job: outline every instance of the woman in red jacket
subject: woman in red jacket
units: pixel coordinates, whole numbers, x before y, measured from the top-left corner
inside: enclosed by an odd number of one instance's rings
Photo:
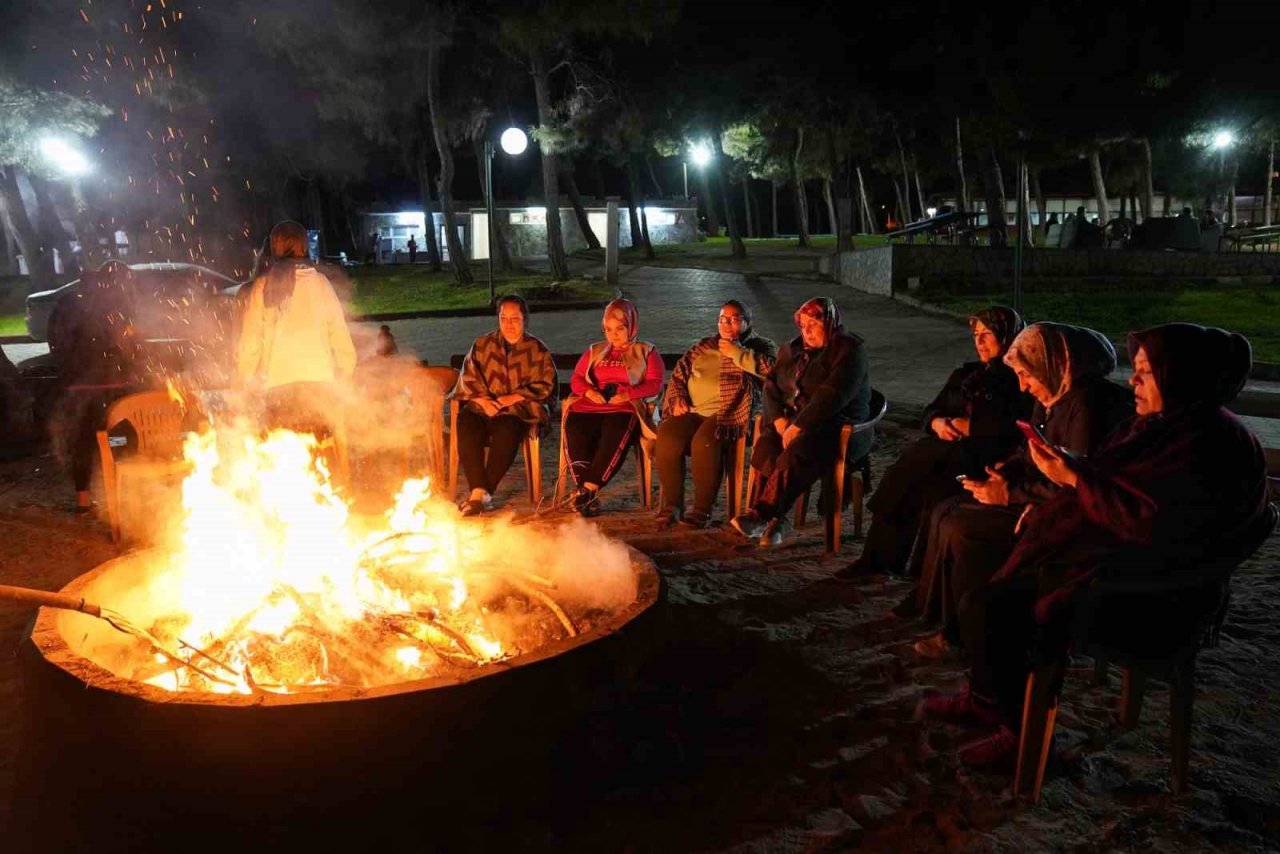
[[[650,420],[646,402],[659,394],[665,369],[656,347],[652,343],[637,341],[639,313],[631,300],[615,299],[606,306],[602,320],[605,339],[588,346],[576,366],[571,379],[572,394],[566,402],[567,413],[563,438],[569,463],[569,471],[577,488],[573,504],[579,513],[589,516],[597,513],[599,491],[615,474],[627,451],[639,438],[643,424]]]

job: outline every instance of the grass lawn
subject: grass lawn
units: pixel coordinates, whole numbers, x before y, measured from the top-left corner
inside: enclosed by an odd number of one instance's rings
[[[1225,328],[1246,335],[1252,343],[1255,360],[1280,363],[1280,290],[1267,286],[1226,285],[1174,287],[1160,283],[1150,290],[1134,287],[1119,291],[1104,290],[1036,292],[1024,292],[1024,314],[1028,322],[1051,320],[1087,326],[1101,331],[1118,340],[1127,332],[1170,321],[1186,321]],[[968,312],[993,304],[1009,304],[1009,295],[973,295],[938,293],[924,296],[928,302],[959,312]]]
[[[0,276],[0,336],[26,335],[25,312],[25,302],[28,281],[26,277]]]
[[[486,264],[472,265],[474,284],[464,287],[456,284],[451,272],[431,273],[425,266],[391,265],[358,267],[352,271],[353,291],[351,310],[357,314],[372,314],[440,309],[481,308],[489,305]],[[524,271],[505,273],[495,272],[495,289],[498,295],[518,293],[532,303],[608,300],[613,290],[601,282],[574,279],[552,288],[552,278],[549,274]]]

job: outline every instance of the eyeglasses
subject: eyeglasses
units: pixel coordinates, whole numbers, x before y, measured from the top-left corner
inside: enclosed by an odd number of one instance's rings
[[[741,316],[735,316],[721,315],[717,318],[719,323],[738,325],[744,324],[744,318]]]

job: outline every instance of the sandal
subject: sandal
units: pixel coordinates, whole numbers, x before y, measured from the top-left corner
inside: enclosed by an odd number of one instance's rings
[[[711,518],[709,512],[696,509],[692,509],[684,514],[683,517],[678,520],[681,525],[696,529],[706,529],[710,524]]]

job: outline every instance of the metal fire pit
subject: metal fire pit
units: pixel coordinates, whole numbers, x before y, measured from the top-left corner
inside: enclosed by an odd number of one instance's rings
[[[166,826],[167,818],[235,814],[241,822],[298,809],[313,812],[366,797],[380,799],[390,808],[413,791],[418,810],[424,800],[445,804],[449,795],[493,789],[546,763],[558,740],[571,734],[601,688],[614,692],[630,678],[649,644],[664,584],[649,558],[631,548],[631,562],[638,581],[638,597],[610,621],[576,637],[557,641],[510,661],[484,666],[460,678],[438,678],[360,690],[342,689],[313,694],[247,696],[173,692],[119,677],[77,651],[96,621],[81,614],[44,608],[35,617],[21,651],[29,715],[20,764],[15,815],[47,834],[51,821],[65,821],[67,803],[76,803],[77,832],[119,825],[123,813],[134,826]],[[130,586],[146,571],[145,560],[130,554],[111,560],[70,583],[61,592],[110,604],[112,590]]]

